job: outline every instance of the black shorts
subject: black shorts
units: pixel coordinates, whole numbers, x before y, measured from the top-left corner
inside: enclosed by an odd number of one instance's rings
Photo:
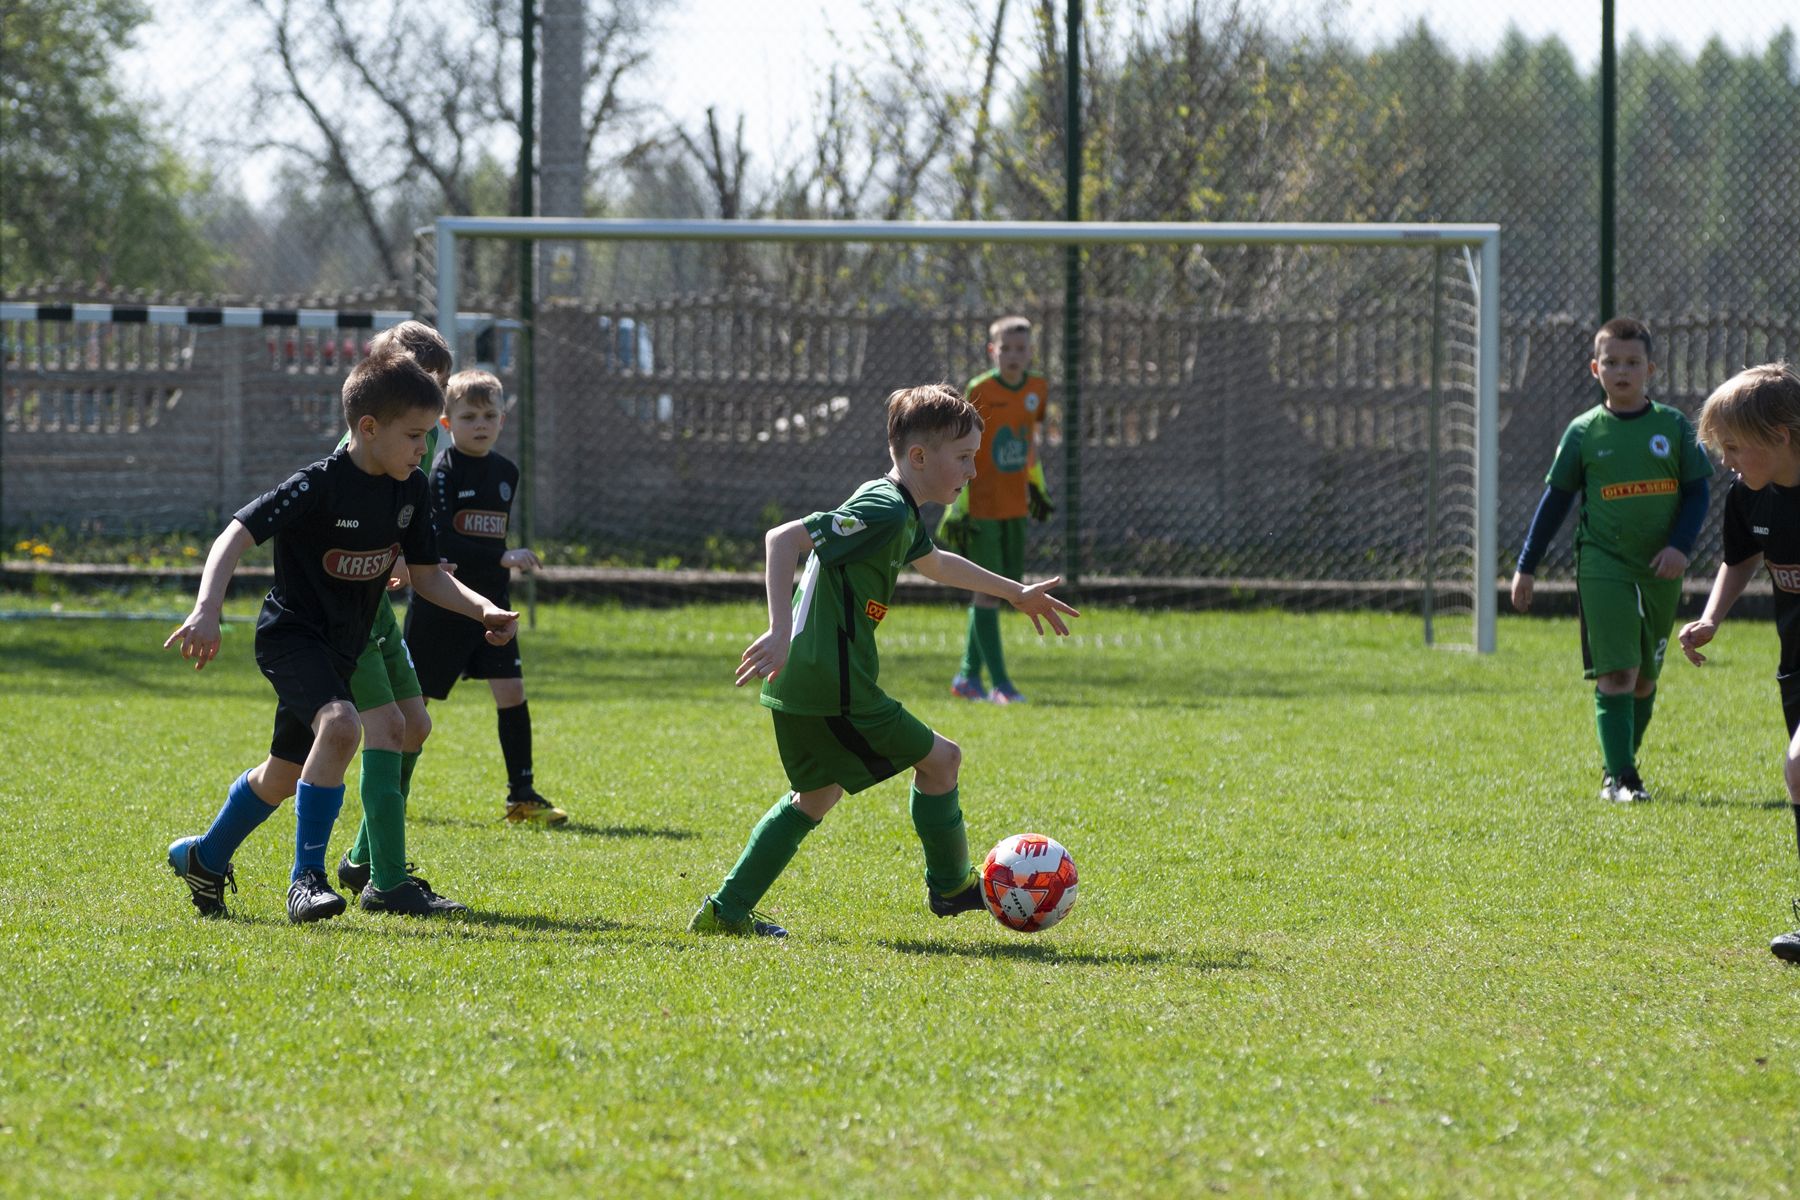
[[[313,723],[320,709],[337,700],[354,702],[349,680],[355,663],[339,666],[338,657],[324,643],[306,638],[289,636],[276,641],[257,640],[256,663],[276,691],[278,701],[270,747],[271,757],[303,765],[315,741]]]
[[[482,623],[416,598],[408,609],[404,637],[424,696],[434,699],[445,700],[458,678],[485,679],[522,679],[522,667],[517,637],[500,647],[487,642]]]

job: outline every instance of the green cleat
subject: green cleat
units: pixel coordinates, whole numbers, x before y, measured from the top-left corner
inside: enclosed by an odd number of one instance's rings
[[[788,932],[782,927],[766,919],[765,915],[753,912],[738,922],[726,921],[719,912],[714,897],[708,896],[690,921],[688,932],[705,935],[753,936],[785,938]]]

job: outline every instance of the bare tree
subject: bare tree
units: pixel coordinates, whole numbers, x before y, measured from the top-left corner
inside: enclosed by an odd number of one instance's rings
[[[393,209],[424,182],[437,211],[468,213],[495,200],[481,198],[481,178],[493,175],[518,129],[520,7],[517,0],[455,0],[450,4],[403,0],[351,4],[346,0],[240,0],[260,18],[268,69],[259,76],[255,126],[278,131],[250,139],[250,150],[277,150],[308,165],[322,183],[344,188],[388,278],[401,278],[400,241],[411,221]],[[673,0],[588,0],[584,26],[582,147],[590,177],[607,137],[643,116],[625,101],[623,86],[647,61],[653,18]],[[504,168],[514,197],[519,182]]]

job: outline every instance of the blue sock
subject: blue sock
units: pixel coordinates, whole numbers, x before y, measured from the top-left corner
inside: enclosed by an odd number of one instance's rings
[[[222,873],[243,841],[275,811],[255,794],[250,785],[247,770],[231,785],[225,802],[209,828],[200,840],[197,848],[201,865],[213,873]]]
[[[341,809],[345,793],[345,785],[328,788],[301,781],[298,785],[295,805],[296,819],[295,863],[292,878],[296,880],[305,869],[325,870],[326,849],[332,829]]]

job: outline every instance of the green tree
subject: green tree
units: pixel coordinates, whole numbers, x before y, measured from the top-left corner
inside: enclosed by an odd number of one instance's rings
[[[202,288],[212,286],[221,256],[202,235],[192,208],[206,181],[153,133],[142,110],[120,91],[113,77],[113,59],[148,16],[137,0],[5,0],[0,5],[0,284],[10,288],[51,276],[121,287]]]

